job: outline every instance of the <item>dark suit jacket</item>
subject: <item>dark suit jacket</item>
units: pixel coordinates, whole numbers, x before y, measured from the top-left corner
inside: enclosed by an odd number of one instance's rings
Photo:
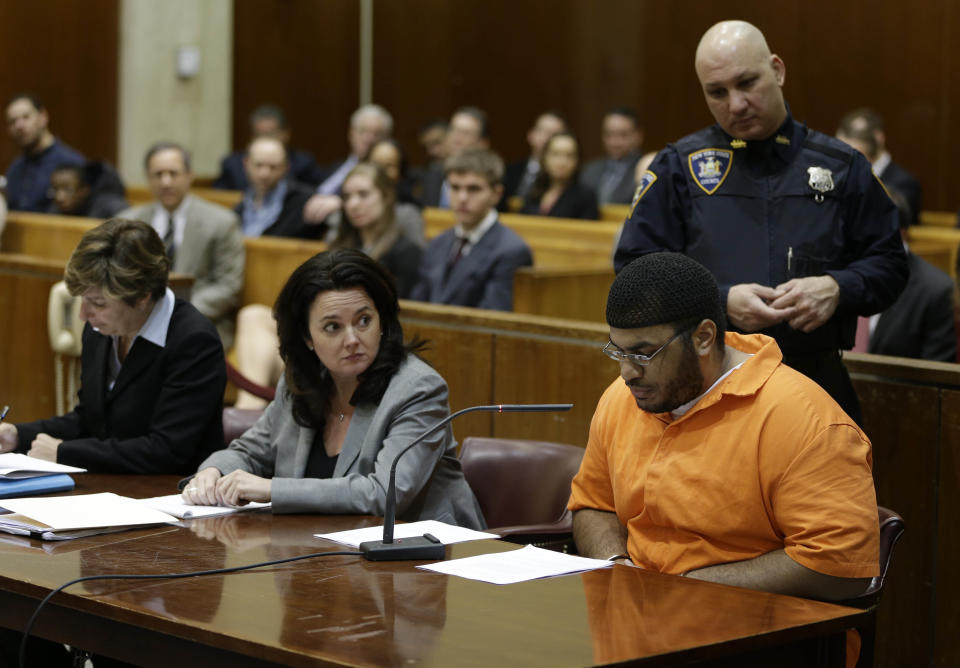
[[[439,206],[445,174],[442,165],[431,165],[422,173],[420,185],[421,191],[421,200],[426,207],[437,207]]]
[[[419,279],[410,296],[414,300],[508,311],[512,309],[513,277],[517,268],[532,265],[532,252],[520,236],[497,221],[470,251],[455,264],[449,275],[445,277],[447,260],[451,256],[456,237],[454,229],[448,230],[431,241],[424,252],[420,267]]]
[[[595,193],[574,181],[572,181],[546,214],[540,213],[540,201],[529,198],[525,200],[521,213],[532,215],[544,215],[552,217],[571,218],[590,220],[599,220],[600,216]]]
[[[601,182],[608,160],[605,158],[593,161],[584,166],[580,176],[580,183],[597,194],[598,203],[602,205],[607,203],[622,204],[631,204],[636,189],[635,178],[636,165],[641,156],[640,151],[629,153],[627,166],[612,194],[610,201],[606,202],[600,202]]]
[[[272,225],[265,230],[261,236],[295,237],[313,239],[320,238],[326,229],[325,225],[307,225],[303,219],[303,209],[306,202],[314,193],[313,189],[301,184],[290,182],[283,200],[283,206],[277,218]],[[240,201],[233,209],[240,220],[242,228],[244,200]]]
[[[957,341],[954,323],[954,284],[949,275],[913,254],[908,254],[909,277],[905,288],[895,303],[882,313],[870,339],[868,352],[879,354],[949,362],[957,362]]]
[[[212,187],[221,189],[234,190],[245,190],[249,185],[243,165],[244,151],[237,151],[225,157],[221,162],[221,172],[213,182]],[[288,156],[290,163],[289,177],[295,181],[315,187],[320,181],[321,171],[314,158],[310,153],[294,149],[288,149]]]
[[[110,353],[110,337],[95,332],[88,324],[84,330],[81,363],[81,386],[76,407],[66,415],[18,425],[19,450],[26,451],[39,432],[63,439],[58,450],[58,462],[103,473],[188,474],[196,470],[197,465],[213,451],[223,447],[222,406],[226,375],[223,349],[215,327],[189,303],[176,299],[165,346],[161,348],[141,338],[137,338],[122,366],[112,390],[107,389],[107,358]]]
[[[402,299],[408,298],[417,281],[420,264],[423,252],[422,248],[405,236],[400,236],[390,249],[379,258],[379,262],[391,273],[395,281],[398,297]]]
[[[890,162],[882,173],[878,175],[881,180],[888,189],[897,191],[903,195],[910,207],[913,218],[912,223],[916,223],[922,208],[922,191],[919,183],[912,174],[899,165]]]

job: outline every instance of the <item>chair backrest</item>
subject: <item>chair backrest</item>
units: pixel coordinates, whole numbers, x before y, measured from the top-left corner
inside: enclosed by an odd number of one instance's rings
[[[511,439],[471,437],[465,439],[460,452],[460,459],[465,477],[477,498],[489,528],[525,525],[537,525],[555,522],[564,516],[570,493],[571,482],[579,467],[584,451],[581,447],[551,442]]]
[[[904,532],[905,526],[903,518],[894,511],[887,508],[878,506],[879,528],[879,562],[880,572],[878,576],[873,577],[866,591],[862,595],[839,602],[847,605],[867,609],[876,605],[879,601],[893,554],[894,548]]]
[[[227,407],[223,409],[223,419],[224,442],[227,446],[236,438],[240,436],[256,422],[263,413],[263,409],[240,409],[232,407]]]

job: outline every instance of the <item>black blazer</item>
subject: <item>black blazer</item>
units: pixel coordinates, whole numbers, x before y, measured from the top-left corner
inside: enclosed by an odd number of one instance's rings
[[[292,237],[313,239],[321,238],[326,230],[326,225],[309,225],[304,222],[303,215],[303,208],[309,198],[314,194],[313,190],[304,185],[294,182],[288,182],[288,188],[284,197],[282,209],[274,223],[263,232],[262,236]],[[242,199],[234,208],[242,226],[244,201]]]
[[[954,284],[949,275],[910,252],[907,257],[910,273],[906,286],[896,301],[881,314],[869,343],[868,352],[872,353],[938,361],[957,362],[957,340],[954,322],[954,308],[953,304]]]
[[[879,176],[880,179],[888,189],[900,192],[906,200],[910,207],[913,218],[910,224],[914,224],[918,221],[922,206],[922,189],[915,177],[902,167],[895,163],[890,162]]]
[[[588,220],[600,220],[600,215],[598,209],[596,196],[593,191],[581,185],[574,179],[568,185],[549,211],[545,214],[540,213],[540,201],[529,197],[525,200],[521,213],[532,215],[544,215],[553,217],[583,219]]]
[[[176,299],[165,346],[161,348],[141,338],[137,338],[121,368],[112,391],[107,389],[107,367],[111,338],[96,332],[88,325],[84,328],[81,362],[81,386],[76,407],[66,415],[18,425],[19,450],[26,451],[38,433],[42,432],[63,440],[58,449],[58,462],[102,473],[189,474],[212,452],[223,447],[222,406],[226,375],[224,353],[217,331],[211,322],[186,301]]]

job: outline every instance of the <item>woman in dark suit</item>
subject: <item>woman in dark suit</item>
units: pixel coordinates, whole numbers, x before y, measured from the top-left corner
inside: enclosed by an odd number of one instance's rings
[[[414,353],[421,345],[418,341],[404,346],[396,290],[388,273],[368,256],[350,248],[319,253],[296,269],[281,292],[274,307],[280,353],[285,366],[275,397],[256,424],[226,449],[212,454],[182,491],[186,503],[209,505],[236,505],[249,501],[271,501],[274,513],[384,514],[390,467],[397,454],[449,414],[446,382]],[[397,466],[397,516],[406,521],[433,519],[471,528],[483,528],[483,515],[461,471],[451,428],[447,426],[406,453]]]
[[[224,354],[215,326],[187,302],[176,298],[167,285],[170,264],[162,240],[150,226],[138,221],[111,219],[86,233],[68,261],[64,280],[70,293],[81,300],[80,317],[87,321],[82,337],[81,384],[76,407],[68,414],[36,422],[0,425],[0,451],[20,450],[32,456],[105,473],[188,473],[222,441],[222,399],[226,378]]]
[[[596,194],[579,183],[579,146],[575,137],[567,132],[561,132],[552,136],[544,146],[541,169],[524,202],[521,213],[544,216],[593,220],[599,220],[599,215]]]

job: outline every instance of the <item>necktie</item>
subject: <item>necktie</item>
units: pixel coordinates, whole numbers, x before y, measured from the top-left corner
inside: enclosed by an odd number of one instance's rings
[[[450,273],[463,254],[463,251],[469,240],[466,236],[457,236],[448,258],[445,271],[445,277],[449,276]]]
[[[163,238],[163,242],[169,259],[171,263],[173,262],[175,250],[174,219],[172,215],[168,217],[168,226]]]

